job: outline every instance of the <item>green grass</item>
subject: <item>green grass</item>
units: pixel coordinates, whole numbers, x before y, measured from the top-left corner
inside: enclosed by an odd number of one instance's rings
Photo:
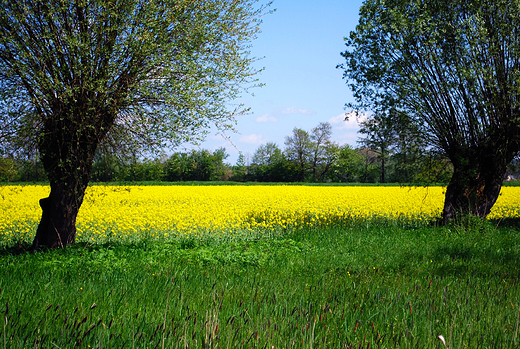
[[[503,186],[514,186],[512,187],[520,186],[520,179],[518,179],[509,181],[503,183]]]
[[[519,347],[520,293],[520,227],[517,221],[504,222],[497,228],[494,223],[471,220],[465,223],[442,227],[415,226],[386,221],[358,222],[346,227],[304,230],[276,237],[230,242],[190,240],[109,245],[76,245],[68,249],[24,254],[19,247],[0,250],[0,309],[3,313],[0,329],[0,348],[188,348],[445,348],[436,336],[443,335],[449,348],[515,348]]]

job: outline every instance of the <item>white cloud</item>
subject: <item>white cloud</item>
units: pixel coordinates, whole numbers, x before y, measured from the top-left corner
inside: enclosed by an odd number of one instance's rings
[[[341,145],[348,144],[354,147],[358,146],[358,140],[360,139],[358,133],[355,131],[348,131],[343,133],[338,136],[334,137],[334,141],[335,141]]]
[[[356,112],[350,112],[346,114],[344,113],[331,118],[327,121],[333,126],[333,132],[336,136],[334,138],[340,145],[349,144],[353,146],[356,146],[359,139],[358,131],[360,127],[359,128],[359,123],[367,118],[367,114],[363,113],[359,113],[356,117]],[[348,120],[345,120],[346,116],[348,116]]]
[[[335,129],[340,130],[355,130],[359,129],[359,122],[365,120],[367,116],[365,113],[360,113],[357,117],[355,112],[350,112],[346,114],[341,114],[337,116],[330,118],[328,121]],[[344,119],[348,116],[348,120]]]
[[[283,112],[280,113],[285,114],[300,114],[309,115],[314,113],[312,110],[299,108],[295,106],[293,107],[287,108],[281,111]]]
[[[261,116],[257,118],[256,117],[256,122],[260,123],[269,122],[277,122],[278,120],[273,116],[269,114],[265,114]]]
[[[250,135],[245,135],[240,138],[239,141],[244,143],[253,144],[261,144],[263,141],[263,137],[262,135],[252,134]]]

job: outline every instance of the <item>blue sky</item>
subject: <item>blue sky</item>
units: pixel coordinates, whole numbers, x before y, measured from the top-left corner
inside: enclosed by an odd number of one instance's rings
[[[272,14],[265,16],[261,32],[253,43],[252,55],[256,57],[265,57],[257,63],[259,68],[266,68],[258,77],[265,86],[251,90],[254,96],[244,95],[240,102],[251,108],[252,114],[237,117],[237,134],[229,134],[231,142],[217,135],[209,135],[200,148],[213,150],[219,147],[225,147],[230,156],[226,161],[231,164],[235,164],[240,151],[251,158],[258,146],[267,142],[276,142],[283,150],[285,137],[291,134],[294,127],[302,128],[309,131],[321,122],[330,122],[333,127],[333,140],[341,144],[356,145],[358,125],[355,119],[344,123],[345,103],[354,101],[352,95],[342,77],[342,71],[335,67],[343,61],[340,53],[345,50],[344,39],[357,26],[362,0],[274,0],[273,7],[277,11]]]

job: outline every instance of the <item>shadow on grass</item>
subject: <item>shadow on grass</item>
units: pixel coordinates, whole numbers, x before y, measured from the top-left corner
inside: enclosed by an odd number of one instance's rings
[[[16,256],[24,254],[31,253],[31,246],[32,244],[25,242],[23,243],[16,243],[15,245],[8,247],[0,247],[0,257],[5,256]]]
[[[478,276],[496,276],[520,278],[520,255],[511,249],[507,249],[500,245],[491,248],[481,249],[474,248],[470,246],[458,244],[447,246],[443,246],[434,251],[432,258],[435,263],[432,271],[439,276],[452,276],[461,277],[470,274]]]
[[[520,229],[520,218],[505,218],[501,219],[495,219],[489,221],[494,224],[494,226],[506,228]]]
[[[121,244],[107,243],[93,244],[86,242],[77,242],[64,248],[50,249],[44,246],[40,246],[40,248],[36,250],[32,250],[32,243],[26,242],[18,242],[11,246],[4,246],[0,247],[0,257],[11,256],[18,256],[42,253],[54,253],[63,254],[79,252],[87,252],[100,251],[114,249],[114,248],[122,250],[134,250],[138,249],[146,251],[146,245],[152,245],[145,242],[139,243],[127,243]]]

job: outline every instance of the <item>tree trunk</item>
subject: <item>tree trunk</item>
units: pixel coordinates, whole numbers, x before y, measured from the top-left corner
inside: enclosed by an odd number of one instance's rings
[[[43,246],[50,248],[62,248],[75,242],[76,234],[76,219],[81,206],[90,175],[91,166],[86,166],[85,172],[77,175],[77,177],[71,177],[67,180],[51,181],[51,191],[49,197],[40,200],[40,205],[42,209],[42,217],[37,230],[35,238],[31,249],[35,250]]]
[[[381,170],[380,183],[385,183],[386,179],[385,167],[385,163],[386,155],[384,151],[382,151],[381,154]]]
[[[472,151],[463,156],[458,155],[454,162],[452,158],[452,163],[454,167],[454,172],[446,190],[442,221],[445,224],[449,221],[462,215],[473,215],[484,218],[488,215],[499,196],[503,180],[503,177],[506,172],[506,167],[514,157],[514,152],[509,152],[504,154],[497,151],[493,152],[480,151],[478,152]]]
[[[55,183],[51,185],[51,192],[49,196],[40,200],[40,205],[42,209],[42,217],[35,236],[32,247],[33,251],[43,246],[50,248],[62,248],[75,242],[76,232],[76,218],[80,208],[85,189],[75,188],[70,188],[66,183]]]
[[[68,112],[64,108],[63,119],[58,116],[49,119],[39,145],[42,162],[50,182],[51,191],[49,197],[40,200],[40,205],[42,209],[42,217],[31,249],[35,250],[44,246],[50,248],[62,248],[75,242],[76,234],[76,218],[82,203],[86,188],[90,179],[94,156],[99,142],[105,135],[109,127],[103,127],[101,121],[94,127],[83,126],[82,121],[85,117],[81,107]],[[101,116],[96,119],[101,120]]]

